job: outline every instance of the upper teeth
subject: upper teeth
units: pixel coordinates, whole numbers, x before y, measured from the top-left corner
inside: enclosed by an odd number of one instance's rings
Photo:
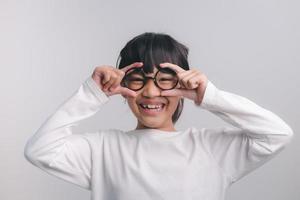
[[[158,105],[142,104],[141,104],[143,107],[148,108],[161,108],[162,106],[162,104]]]

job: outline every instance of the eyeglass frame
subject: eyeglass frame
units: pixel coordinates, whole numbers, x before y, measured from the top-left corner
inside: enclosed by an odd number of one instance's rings
[[[158,66],[158,71],[155,73],[154,77],[150,77],[145,75],[146,74],[143,69],[144,68],[137,67],[129,69],[126,71],[124,76],[121,82],[122,83],[124,84],[122,85],[129,89],[135,91],[141,90],[146,84],[149,79],[153,79],[154,83],[159,89],[164,90],[170,90],[174,89],[178,84],[179,80],[178,77],[175,85],[174,83],[174,86],[172,88],[168,89],[164,89],[159,86],[156,80],[157,74],[161,71],[165,69],[167,69],[173,72],[174,72],[175,76],[178,74],[172,69],[167,67],[164,67],[164,68]],[[132,70],[139,70],[143,72],[141,73],[143,77],[143,86],[141,88],[137,89],[132,89],[127,87],[123,82],[125,79],[127,74],[130,70],[134,69]]]

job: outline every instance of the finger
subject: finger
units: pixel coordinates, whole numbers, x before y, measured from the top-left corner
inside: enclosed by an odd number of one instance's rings
[[[191,78],[188,82],[189,85],[190,83],[190,85],[193,89],[198,87],[200,82],[201,76],[200,74],[200,76],[198,75],[196,76]]]
[[[179,80],[179,85],[182,87],[180,88],[184,87],[183,88],[187,87],[183,84],[182,79],[186,76],[192,72],[189,70],[186,71],[182,72],[177,74],[177,76]]]
[[[193,80],[195,77],[199,79],[199,74],[196,72],[192,72],[194,73],[189,74],[186,76],[181,80],[183,84],[184,84],[186,88],[190,89],[194,89],[195,88],[193,82]]]
[[[190,74],[197,73],[195,70],[186,70],[186,71],[178,73],[177,75],[179,79],[182,79]]]
[[[101,82],[104,86],[110,79],[110,73],[103,73],[103,77]]]
[[[166,62],[164,63],[160,63],[159,66],[163,68],[166,67],[173,69],[176,73],[178,73],[186,71],[187,70],[185,70],[177,65],[170,63]]]
[[[106,92],[108,89],[109,88],[110,88],[113,83],[114,85],[115,80],[117,79],[117,75],[114,73],[113,72],[110,76],[110,77],[109,81],[105,83],[103,88]]]
[[[111,79],[110,81],[105,84],[103,89],[105,90],[103,91],[107,91],[111,89],[111,87],[115,82],[115,80]]]
[[[161,95],[164,96],[178,96],[190,99],[191,100],[197,99],[196,98],[196,90],[182,89],[174,89],[170,90],[165,90],[161,92]]]
[[[191,71],[188,73],[187,73],[179,79],[179,81],[181,84],[182,85],[186,88],[191,89],[189,83],[188,83],[191,78],[197,75],[197,72]]]
[[[126,96],[128,95],[129,96],[136,97],[137,95],[138,94],[134,91],[124,87],[120,87],[120,94],[122,94]]]
[[[201,82],[200,82],[198,87],[196,88],[197,94],[196,100],[195,101],[196,105],[200,105],[202,102],[204,96],[208,81],[206,76],[204,74],[204,78],[202,78]]]
[[[112,73],[110,77],[110,80],[104,85],[104,89],[107,90],[108,89],[114,84],[118,81],[119,75],[116,73]]]
[[[178,78],[181,79],[187,75],[194,72],[192,71],[194,70],[188,70],[178,73],[177,74]]]
[[[111,91],[115,89],[119,86],[122,79],[122,77],[118,77],[110,87],[109,90]]]
[[[176,89],[168,90],[163,90],[161,93],[162,96],[184,96],[185,92],[186,92],[185,89],[181,89],[175,88]]]
[[[143,66],[143,62],[136,62],[134,63],[133,63],[125,67],[120,69],[121,71],[125,72],[130,69],[132,68],[139,67]]]

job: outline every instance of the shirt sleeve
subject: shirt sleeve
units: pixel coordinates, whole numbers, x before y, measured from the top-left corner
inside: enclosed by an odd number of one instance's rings
[[[58,109],[51,115],[47,119],[36,132],[27,142],[24,149],[24,156],[29,162],[50,174],[81,187],[90,190],[92,155],[90,145],[87,139],[88,133],[77,134],[73,134],[72,127],[77,126],[80,121],[93,115],[100,109],[101,105],[105,104],[110,99],[97,85],[91,77],[88,77],[74,93],[58,107]]]
[[[211,128],[203,128],[201,133],[203,138],[204,144],[213,158],[218,164],[223,172],[229,180],[230,184],[232,184],[263,164],[272,158],[284,149],[286,145],[290,142],[294,134],[292,129],[279,117],[270,111],[265,109],[246,98],[217,88],[211,81],[208,81],[207,87],[200,107],[209,111],[234,126],[233,127]]]

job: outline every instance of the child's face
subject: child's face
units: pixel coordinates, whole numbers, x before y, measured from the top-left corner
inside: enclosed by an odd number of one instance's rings
[[[148,80],[144,87],[136,92],[138,95],[135,97],[127,97],[127,101],[129,106],[136,117],[138,121],[137,128],[154,128],[164,130],[175,130],[172,120],[172,116],[176,109],[179,102],[180,98],[179,96],[160,96],[162,90],[156,86],[153,80]],[[157,70],[156,66],[153,73],[145,75],[153,78]],[[150,105],[150,108],[148,107],[145,108],[145,105]],[[152,108],[155,104],[157,108]]]

